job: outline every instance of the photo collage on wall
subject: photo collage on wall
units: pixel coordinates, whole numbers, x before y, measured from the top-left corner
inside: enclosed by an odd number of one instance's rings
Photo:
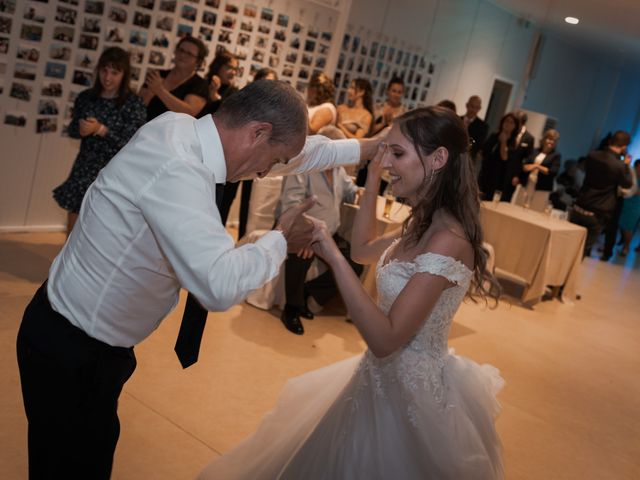
[[[408,46],[395,40],[390,40],[381,34],[366,32],[366,36],[348,33],[358,31],[353,25],[348,25],[343,39],[334,79],[336,87],[337,103],[344,103],[347,99],[347,90],[351,82],[358,78],[365,78],[371,82],[373,89],[375,103],[384,102],[386,98],[386,89],[389,81],[395,77],[401,77],[405,84],[404,103],[407,108],[411,109],[427,105],[428,92],[433,88],[436,77],[437,64],[435,56],[418,47]],[[364,29],[360,28],[360,32],[364,33]]]
[[[202,39],[209,48],[208,66],[219,49],[227,49],[239,58],[238,86],[244,86],[260,68],[270,67],[302,93],[312,73],[325,68],[332,49],[339,48],[334,33],[338,12],[328,7],[306,1],[279,3],[273,0],[85,0],[0,0],[0,124],[32,129],[38,133],[60,132],[63,136],[72,117],[74,101],[79,92],[93,85],[96,64],[101,52],[107,47],[118,46],[130,52],[132,67],[132,87],[137,91],[148,69],[171,69],[174,48],[179,38],[187,34]],[[198,73],[204,76],[206,69]]]

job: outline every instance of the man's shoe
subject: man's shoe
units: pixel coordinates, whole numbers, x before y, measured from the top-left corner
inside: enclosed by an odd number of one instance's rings
[[[285,306],[285,307],[281,315],[281,320],[285,327],[290,331],[295,334],[300,335],[304,334],[304,329],[299,317],[298,310],[292,307]]]
[[[308,320],[314,319],[314,314],[306,305],[304,306],[299,308],[298,311],[299,315],[306,319],[310,319]]]

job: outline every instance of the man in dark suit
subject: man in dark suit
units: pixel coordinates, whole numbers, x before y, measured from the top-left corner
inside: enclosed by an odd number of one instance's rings
[[[518,183],[525,185],[527,180],[528,174],[522,171],[522,167],[533,153],[535,140],[532,134],[527,130],[526,125],[528,118],[526,112],[519,110],[514,113],[520,122],[520,130],[517,135],[515,142],[516,153],[517,161],[515,165],[518,169],[512,173],[512,178],[516,178],[519,179],[513,183],[514,190]]]
[[[478,155],[489,133],[489,128],[488,124],[477,116],[482,107],[482,102],[479,96],[473,95],[468,100],[466,104],[466,114],[460,117],[463,121],[473,142],[471,149],[471,155],[473,163],[476,167],[476,171],[479,171],[479,165],[477,165]]]
[[[629,133],[622,131],[617,131],[611,138],[609,146],[604,150],[594,151],[589,154],[585,163],[585,179],[570,216],[570,222],[586,227],[588,231],[584,252],[584,256],[590,255],[592,246],[615,211],[618,187],[629,188],[632,183],[630,168],[630,156],[626,154],[630,139]],[[602,260],[608,260],[604,256]],[[624,161],[620,160],[624,157]]]

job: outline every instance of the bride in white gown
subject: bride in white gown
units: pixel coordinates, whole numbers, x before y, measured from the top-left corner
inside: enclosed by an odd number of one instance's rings
[[[487,254],[482,247],[478,191],[468,151],[469,140],[462,122],[452,113],[438,106],[411,111],[398,119],[369,168],[367,184],[353,228],[352,257],[361,263],[377,263],[378,304],[371,300],[322,223],[314,219],[314,251],[331,266],[352,319],[369,347],[364,354],[289,380],[274,411],[268,414],[254,435],[204,469],[200,479],[290,479],[294,480],[411,479],[503,479],[500,444],[493,422],[500,409],[495,396],[503,383],[496,369],[450,353],[446,344],[451,321],[465,295],[484,300],[495,290],[495,281],[485,270]],[[414,209],[402,232],[376,238],[375,213],[376,198],[383,169],[389,172],[395,196],[405,197]]]

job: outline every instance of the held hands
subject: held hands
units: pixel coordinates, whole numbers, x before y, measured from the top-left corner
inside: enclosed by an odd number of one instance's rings
[[[96,118],[92,117],[87,117],[89,118],[79,120],[79,126],[80,136],[84,137],[96,134],[100,129],[102,125]]]
[[[145,82],[147,88],[152,92],[157,95],[159,91],[163,88],[163,82],[164,80],[158,72],[154,70],[149,70],[146,75]]]
[[[305,214],[304,217],[313,225],[312,242],[311,246],[314,253],[330,264],[334,259],[338,258],[342,255],[331,235],[325,222]]]
[[[313,224],[302,214],[310,209],[316,202],[316,197],[314,196],[288,209],[281,214],[276,225],[275,229],[282,232],[287,242],[287,249],[289,253],[298,253],[309,247],[312,240],[313,228]]]

